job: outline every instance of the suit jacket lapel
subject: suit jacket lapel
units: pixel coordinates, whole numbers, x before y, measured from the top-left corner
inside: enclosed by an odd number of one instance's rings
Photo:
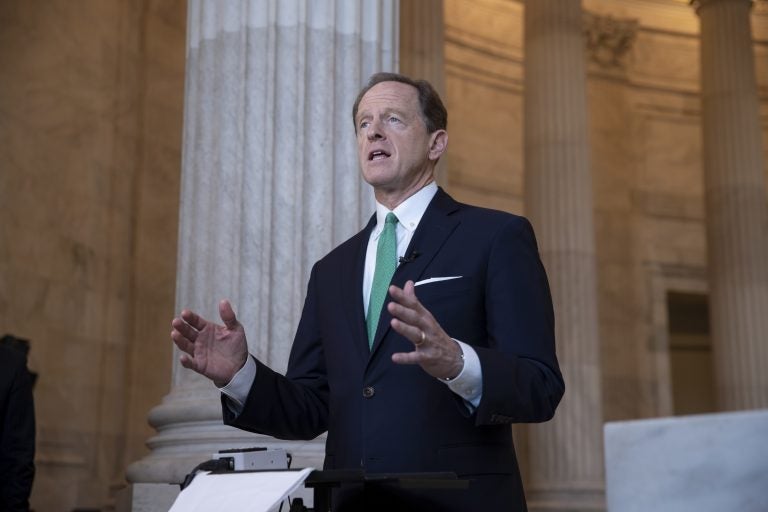
[[[367,361],[370,355],[367,332],[365,321],[365,313],[362,299],[363,279],[366,252],[370,234],[376,223],[376,217],[374,213],[367,226],[360,233],[356,251],[352,253],[352,260],[346,262],[345,268],[340,269],[342,280],[342,291],[341,304],[346,305],[345,309],[355,350],[363,361]]]
[[[404,254],[408,255],[417,254],[413,261],[401,263],[396,270],[391,283],[401,288],[408,280],[417,281],[424,273],[429,264],[435,257],[450,235],[459,224],[459,220],[450,215],[459,209],[459,204],[440,188],[426,210],[408,247]],[[385,302],[380,318],[371,354],[375,353],[384,338],[391,328],[392,315],[388,312],[387,305],[390,301],[389,295]]]

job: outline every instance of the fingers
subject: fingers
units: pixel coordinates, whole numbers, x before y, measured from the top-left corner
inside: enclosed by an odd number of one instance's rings
[[[409,323],[416,321],[421,314],[426,311],[416,297],[412,281],[408,281],[402,289],[394,285],[390,286],[388,291],[393,300],[389,303],[390,311],[393,315]]]
[[[426,340],[426,336],[423,330],[413,325],[404,322],[396,318],[394,318],[391,323],[392,328],[397,332],[411,341],[417,348],[422,345]]]
[[[448,336],[428,309],[422,305],[416,296],[413,281],[408,281],[402,289],[395,286],[390,287],[389,291],[392,299],[387,308],[392,315],[391,325],[394,330],[412,342],[415,350],[408,352],[399,352],[392,355],[392,361],[397,364],[418,364],[429,374],[438,378],[452,377],[458,374],[463,366],[463,362],[460,358],[461,350],[457,343]],[[457,369],[459,360],[462,365]]]
[[[173,319],[171,323],[172,327],[171,338],[178,348],[190,356],[194,357],[195,343],[202,329],[207,325],[206,321],[192,311],[186,309],[181,312],[180,316]],[[195,369],[193,366],[184,366]],[[181,364],[185,365],[183,359]]]
[[[204,319],[195,313],[190,310],[186,309],[182,311],[180,317],[187,323],[199,331],[204,329],[207,323]]]
[[[183,310],[180,315],[172,320],[171,339],[180,350],[179,362],[185,368],[190,369],[207,377],[214,381],[226,384],[247,359],[247,344],[243,330],[229,301],[223,299],[218,306],[220,316],[225,326],[207,320],[188,309]],[[229,369],[234,368],[239,362],[239,366],[229,376]]]
[[[211,324],[206,320],[189,309],[183,309],[179,317],[173,319],[172,324],[173,329],[172,334],[172,339],[179,344],[194,343],[197,339],[199,333]],[[236,316],[229,300],[222,300],[219,304],[219,314],[226,327],[231,330],[239,326]]]
[[[431,314],[417,299],[412,281],[407,281],[403,289],[391,285],[389,291],[393,300],[388,304],[388,309],[393,318],[391,325],[396,331],[410,340],[418,347],[426,341],[426,337],[437,335],[439,327]]]
[[[415,344],[417,347],[425,343],[426,341],[426,333],[422,330],[420,333],[420,340],[415,343]]]
[[[179,359],[182,366],[186,368],[194,371],[199,372],[197,365],[194,359],[186,354],[182,354]]]
[[[194,343],[199,333],[181,318],[173,318],[172,324],[171,339],[177,346],[181,350],[191,355],[194,353]]]
[[[231,330],[237,328],[239,325],[234,311],[231,304],[228,300],[221,300],[219,304],[219,314],[221,319],[227,328]]]
[[[175,329],[171,331],[171,338],[178,348],[184,352],[193,355],[194,351],[194,342],[183,336],[179,331]]]
[[[425,358],[420,352],[412,351],[408,352],[394,353],[391,357],[392,361],[397,364],[411,364],[409,365],[419,364],[423,362]]]
[[[178,332],[178,334],[191,342],[194,342],[198,335],[198,330],[192,327],[182,318],[174,318],[172,322],[172,326],[175,332]],[[184,313],[182,311],[182,316]]]
[[[415,287],[412,280],[407,281],[402,289],[393,285],[389,287],[389,293],[394,301],[407,307],[416,309],[420,308],[423,309],[415,294]]]

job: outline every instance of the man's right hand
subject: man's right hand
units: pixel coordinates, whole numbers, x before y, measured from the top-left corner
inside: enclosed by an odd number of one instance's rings
[[[185,368],[191,369],[211,379],[218,388],[228,384],[234,376],[244,365],[248,356],[248,349],[244,329],[237,320],[231,304],[226,299],[219,302],[219,313],[224,325],[215,324],[186,309],[181,312],[180,316],[173,319],[172,324],[171,338],[181,351],[180,362]]]

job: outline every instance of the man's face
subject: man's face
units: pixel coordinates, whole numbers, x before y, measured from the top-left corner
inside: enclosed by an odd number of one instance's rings
[[[382,197],[405,199],[431,180],[434,166],[444,147],[435,152],[435,138],[448,135],[441,129],[429,135],[422,117],[416,88],[404,83],[388,81],[377,84],[365,93],[359,104],[356,119],[358,154],[363,177],[374,188],[377,198],[382,203]]]

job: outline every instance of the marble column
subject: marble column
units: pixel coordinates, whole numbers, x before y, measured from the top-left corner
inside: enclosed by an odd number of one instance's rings
[[[446,100],[444,60],[444,14],[443,0],[400,0],[400,72],[410,77],[428,80],[436,89],[444,101]],[[447,161],[450,155],[444,155],[440,160],[436,169],[437,182],[444,186],[447,185]]]
[[[600,384],[596,262],[588,119],[586,99],[586,67],[582,23],[582,10],[579,0],[532,0],[526,2],[524,10],[525,87],[524,116],[525,210],[535,228],[543,261],[550,281],[556,318],[557,351],[566,383],[566,393],[553,421],[530,428],[528,480],[529,499],[532,510],[598,510],[603,508],[602,412]]]
[[[711,329],[718,405],[723,410],[762,408],[768,407],[768,266],[768,205],[766,198],[765,165],[761,140],[760,110],[755,71],[755,61],[750,24],[751,0],[701,0],[694,3],[701,22],[701,73],[703,128],[703,159],[704,163]]]
[[[187,64],[176,307],[194,309],[210,319],[218,319],[217,300],[229,297],[246,329],[251,353],[278,371],[285,369],[312,264],[340,242],[358,230],[373,210],[372,193],[359,177],[351,107],[360,88],[372,72],[397,69],[397,0],[243,0],[223,2],[189,0]],[[179,482],[193,466],[221,448],[256,446],[283,446],[293,453],[295,466],[321,466],[324,440],[302,443],[287,443],[222,426],[219,394],[212,383],[174,362],[170,393],[150,412],[149,420],[158,433],[147,442],[152,454],[128,467],[128,479],[133,482]]]

